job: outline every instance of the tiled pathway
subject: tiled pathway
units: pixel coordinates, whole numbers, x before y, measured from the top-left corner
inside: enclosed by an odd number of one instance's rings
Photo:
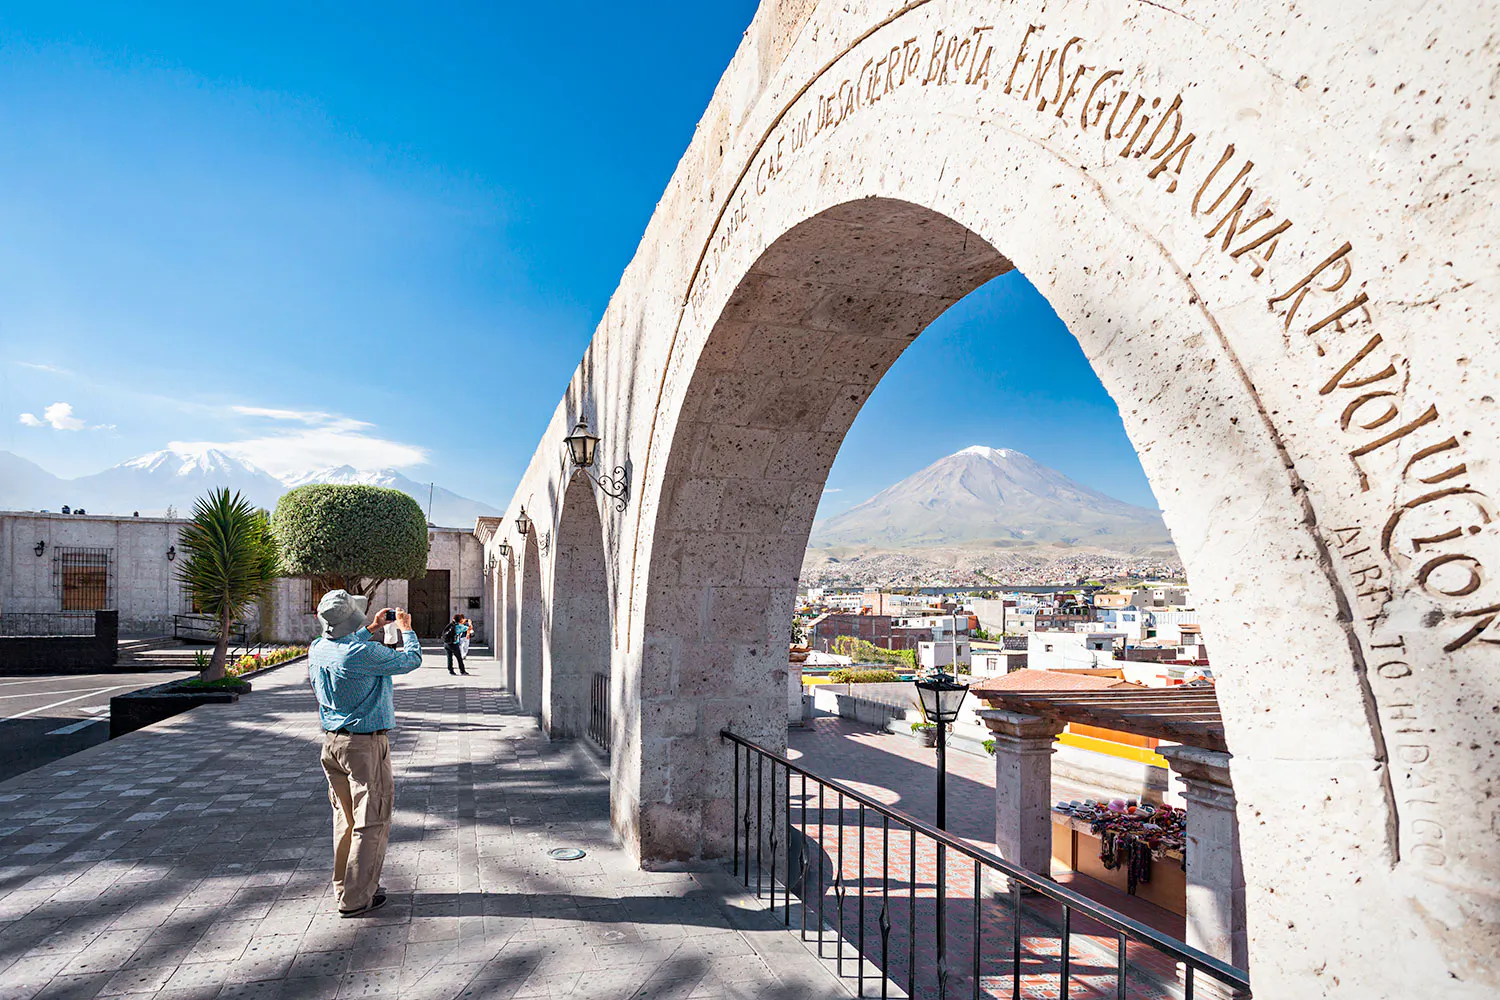
[[[398,731],[392,736],[398,800],[385,878],[393,900],[375,916],[349,921],[335,916],[329,883],[330,827],[312,701],[300,663],[256,679],[256,691],[235,705],[208,706],[0,783],[0,1000],[76,997],[252,998],[397,997],[407,1000],[491,998],[757,997],[790,1000],[848,995],[839,983],[722,874],[641,873],[610,843],[606,781],[593,759],[575,746],[547,743],[500,690],[493,661],[477,656],[475,678],[450,678],[430,654],[426,667],[397,681]],[[582,862],[553,862],[545,850],[575,844],[589,852]]]

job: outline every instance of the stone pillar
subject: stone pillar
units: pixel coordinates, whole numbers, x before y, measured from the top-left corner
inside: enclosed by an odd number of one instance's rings
[[[789,662],[787,673],[787,692],[788,726],[793,727],[801,727],[805,725],[803,674],[803,663],[794,660]]]
[[[996,840],[1000,856],[1018,866],[1043,875],[1050,874],[1051,852],[1051,758],[1055,736],[1066,727],[1055,720],[998,709],[986,709],[977,712],[995,738],[996,786]]]
[[[1184,782],[1187,813],[1186,846],[1186,943],[1243,970],[1248,966],[1245,908],[1245,882],[1242,868],[1235,798],[1229,775],[1230,754],[1187,746],[1170,746],[1157,749]]]

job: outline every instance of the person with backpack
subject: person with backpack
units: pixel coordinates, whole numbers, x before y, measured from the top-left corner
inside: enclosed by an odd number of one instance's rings
[[[456,656],[459,669],[456,673],[468,675],[460,642],[468,627],[462,624],[463,614],[456,614],[444,630],[441,637],[447,656],[447,667],[450,675],[456,675],[452,665]]]
[[[460,615],[460,622],[461,625],[460,632],[459,644],[461,652],[465,660],[467,660],[474,631],[472,620],[466,615]]]

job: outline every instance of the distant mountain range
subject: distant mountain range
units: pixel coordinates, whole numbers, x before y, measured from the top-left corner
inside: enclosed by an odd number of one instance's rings
[[[160,516],[170,506],[183,516],[190,515],[194,499],[216,486],[238,491],[256,505],[271,509],[286,490],[307,483],[361,483],[398,489],[413,497],[428,514],[431,524],[453,527],[471,527],[478,515],[499,516],[502,511],[434,485],[415,482],[394,468],[368,472],[342,466],[280,479],[249,463],[216,449],[192,453],[161,449],[94,474],[65,480],[12,453],[0,451],[0,510],[59,510],[63,505],[97,514]]]
[[[1159,512],[1128,504],[1087,487],[1017,451],[976,445],[941,459],[847,511],[813,524],[809,549],[909,552],[916,549],[944,548],[1025,550],[1035,548],[1086,548],[1125,554],[1172,553],[1172,540]]]

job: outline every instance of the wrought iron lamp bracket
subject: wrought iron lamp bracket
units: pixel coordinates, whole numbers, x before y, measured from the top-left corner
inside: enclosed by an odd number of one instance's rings
[[[596,486],[605,495],[616,501],[616,512],[625,512],[630,496],[630,476],[628,468],[622,465],[615,467],[613,476],[595,476],[585,468],[581,470]]]

